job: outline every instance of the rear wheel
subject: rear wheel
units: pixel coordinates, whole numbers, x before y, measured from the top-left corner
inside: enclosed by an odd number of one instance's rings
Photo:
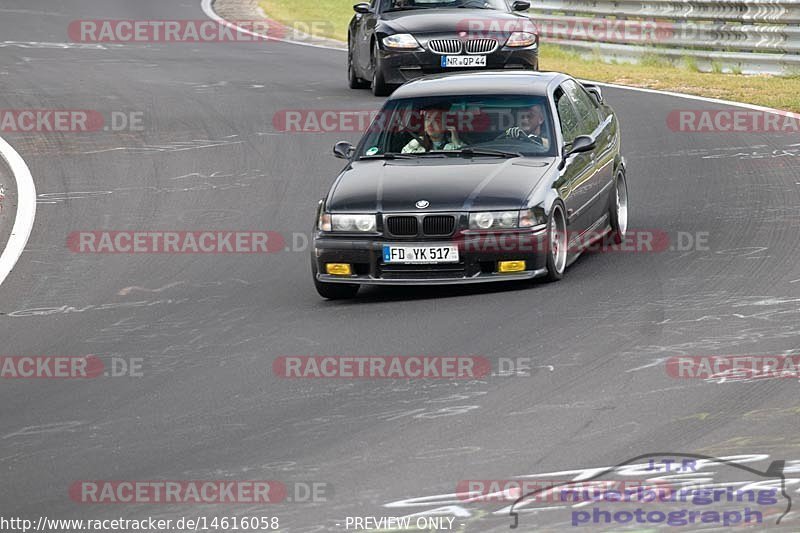
[[[352,48],[352,44],[348,48],[348,84],[351,89],[363,89],[368,88],[369,84],[362,79],[357,76],[353,63]]]
[[[372,65],[372,70],[373,74],[372,81],[372,91],[374,95],[379,97],[388,96],[391,92],[391,87],[386,83],[380,61],[379,50],[377,43],[373,44]]]
[[[611,237],[614,244],[621,244],[624,240],[627,232],[628,222],[628,194],[626,178],[624,171],[620,171],[615,181],[614,190],[611,201],[610,212]]]
[[[566,268],[567,254],[567,241],[566,220],[562,204],[558,203],[553,206],[548,221],[548,241],[546,266],[547,270],[546,280],[550,281],[557,281],[562,279]]]

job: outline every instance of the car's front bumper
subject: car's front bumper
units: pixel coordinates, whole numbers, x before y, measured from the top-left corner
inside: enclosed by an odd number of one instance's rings
[[[457,238],[397,240],[380,237],[363,238],[353,237],[342,237],[318,233],[313,239],[311,252],[318,281],[329,283],[344,283],[370,285],[445,285],[496,282],[532,279],[546,274],[546,231],[542,230],[536,232],[520,230],[508,232],[476,235],[461,235]],[[385,244],[396,245],[422,245],[426,246],[447,245],[459,246],[459,262],[429,265],[386,264],[383,259],[383,248]],[[326,274],[326,266],[330,263],[346,263],[351,265],[354,274],[346,276]],[[524,271],[505,273],[498,272],[499,261],[525,261],[526,267]]]
[[[501,48],[487,56],[487,67],[465,68],[442,68],[441,63],[442,55],[423,49],[416,51],[398,51],[380,50],[382,73],[387,84],[398,85],[427,75],[443,73],[452,73],[473,70],[496,70],[500,69],[517,70],[538,70],[538,47],[515,49]]]

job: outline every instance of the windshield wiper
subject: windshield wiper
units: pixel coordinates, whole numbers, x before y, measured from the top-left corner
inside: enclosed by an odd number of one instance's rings
[[[519,152],[506,151],[480,148],[464,148],[460,150],[449,152],[450,153],[460,154],[466,156],[491,156],[509,158],[523,157],[523,154]]]
[[[364,155],[359,157],[359,160],[372,159],[384,159],[388,160],[399,159],[411,159],[415,157],[415,154],[406,154],[391,152],[386,152],[388,153],[380,154]]]
[[[388,9],[383,11],[384,13],[389,12],[407,11],[410,10],[431,9],[431,7],[425,6],[406,6],[404,7],[399,7]]]

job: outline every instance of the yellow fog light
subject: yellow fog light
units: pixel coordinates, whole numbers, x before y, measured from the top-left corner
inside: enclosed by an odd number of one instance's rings
[[[350,264],[330,263],[326,265],[326,270],[328,274],[332,275],[347,276],[352,275],[352,269]]]
[[[524,271],[526,268],[526,261],[499,261],[498,264],[498,272],[502,273],[517,272]]]

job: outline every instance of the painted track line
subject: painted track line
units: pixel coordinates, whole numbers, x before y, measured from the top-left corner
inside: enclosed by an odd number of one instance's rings
[[[612,88],[686,99],[748,109],[758,111],[777,114],[785,116],[797,116],[789,112],[773,108],[738,102],[659,90],[626,86],[609,83],[586,80],[582,80],[601,86]],[[213,8],[214,0],[201,0],[201,6],[204,12],[209,18],[243,33],[253,36],[258,36],[255,32],[242,28],[218,15]],[[272,40],[298,45],[340,51],[346,51],[346,49],[276,38],[267,37]]]
[[[32,230],[36,212],[36,190],[30,170],[21,156],[15,151],[13,147],[0,137],[0,155],[6,162],[10,168],[12,176],[16,182],[17,202],[17,208],[14,222],[9,240],[4,250],[0,256],[0,286],[12,270],[25,248]]]

